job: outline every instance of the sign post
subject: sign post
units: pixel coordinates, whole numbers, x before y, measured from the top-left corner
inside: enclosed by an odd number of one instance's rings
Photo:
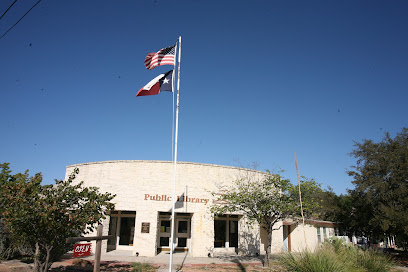
[[[92,271],[96,272],[100,272],[100,262],[101,256],[102,240],[105,240],[113,237],[113,235],[103,236],[102,237],[103,227],[100,223],[97,228],[97,236],[89,237],[72,237],[66,238],[66,243],[69,243],[81,241],[89,241],[96,240],[95,257],[94,270]],[[90,248],[90,244],[85,244],[84,246],[85,248],[85,245],[89,245],[89,250]],[[75,250],[74,248],[74,252],[75,254]]]

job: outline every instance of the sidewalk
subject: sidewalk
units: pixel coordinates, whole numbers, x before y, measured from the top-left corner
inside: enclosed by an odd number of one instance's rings
[[[192,257],[186,252],[178,253],[173,253],[172,271],[176,271],[177,268],[184,267],[213,264],[220,265],[229,265],[234,266],[243,264],[258,265],[262,266],[263,256],[250,257],[234,255],[236,256],[199,257]],[[148,263],[160,267],[158,271],[169,271],[168,267],[170,258],[170,253],[166,252],[162,252],[156,256],[152,257],[142,257],[133,255],[131,251],[120,250],[117,250],[101,254],[101,263],[112,262],[123,264],[129,264],[134,262],[141,263]],[[53,267],[71,264],[73,260],[68,253],[62,262],[54,263]],[[81,258],[92,262],[94,261],[94,256]]]

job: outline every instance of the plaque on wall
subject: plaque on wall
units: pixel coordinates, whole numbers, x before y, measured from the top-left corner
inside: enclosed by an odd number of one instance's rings
[[[150,227],[150,223],[148,222],[142,222],[141,233],[149,233]]]

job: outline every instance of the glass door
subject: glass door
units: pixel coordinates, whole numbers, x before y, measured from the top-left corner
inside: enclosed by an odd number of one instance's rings
[[[128,246],[133,246],[134,229],[135,223],[135,218],[133,217],[121,217],[120,220],[120,224],[119,241],[119,245]]]
[[[174,235],[174,249],[178,251],[188,251],[189,246],[190,242],[190,234],[191,214],[185,213],[176,213],[175,217],[174,226],[174,230],[171,229],[171,221],[170,214],[166,212],[160,212],[159,224],[158,235],[158,241],[157,248],[158,252],[165,251],[170,251],[171,245],[171,235],[172,231]]]
[[[171,220],[167,219],[160,219],[159,239],[159,247],[163,249],[164,248],[170,249],[168,248],[170,248],[171,224]]]
[[[226,229],[227,221],[225,220],[214,220],[214,247],[217,248],[223,248],[225,247],[226,239]]]
[[[112,235],[112,238],[109,238],[107,244],[107,250],[110,251],[114,250],[116,249],[117,237],[117,225],[118,217],[114,217],[112,216],[110,217],[109,228],[109,235]]]
[[[189,245],[190,231],[190,219],[177,219],[177,225],[176,223],[177,228],[176,237],[177,241],[176,248],[178,250],[184,250],[184,251],[188,250]]]
[[[233,220],[229,221],[229,245],[230,249],[232,247],[238,248],[238,221],[231,221]]]
[[[109,230],[108,234],[114,236],[108,240],[108,244],[107,249],[108,251],[122,249],[128,250],[132,249],[134,237],[136,211],[112,211],[110,217]]]

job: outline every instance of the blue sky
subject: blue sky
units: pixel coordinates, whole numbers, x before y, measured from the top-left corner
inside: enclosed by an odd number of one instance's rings
[[[408,1],[326,1],[124,1],[55,1],[43,0],[13,29],[0,40],[0,80],[2,129],[0,135],[0,162],[10,162],[14,173],[30,169],[30,173],[43,172],[45,184],[64,177],[65,166],[78,163],[109,160],[172,160],[172,96],[170,92],[148,97],[134,97],[138,90],[159,74],[169,70],[172,66],[162,66],[148,72],[143,64],[146,54],[174,44],[181,34],[182,42],[178,160],[235,166],[249,166],[256,162],[259,170],[285,170],[283,176],[297,182],[294,154],[296,150],[301,175],[315,179],[325,187],[330,186],[339,194],[354,187],[346,172],[356,161],[347,154],[353,150],[353,142],[365,139],[381,140],[387,131],[394,135],[407,125],[408,71]],[[0,21],[1,35],[13,24],[38,0],[27,0],[17,2]],[[0,2],[0,15],[14,2],[4,0]]]

